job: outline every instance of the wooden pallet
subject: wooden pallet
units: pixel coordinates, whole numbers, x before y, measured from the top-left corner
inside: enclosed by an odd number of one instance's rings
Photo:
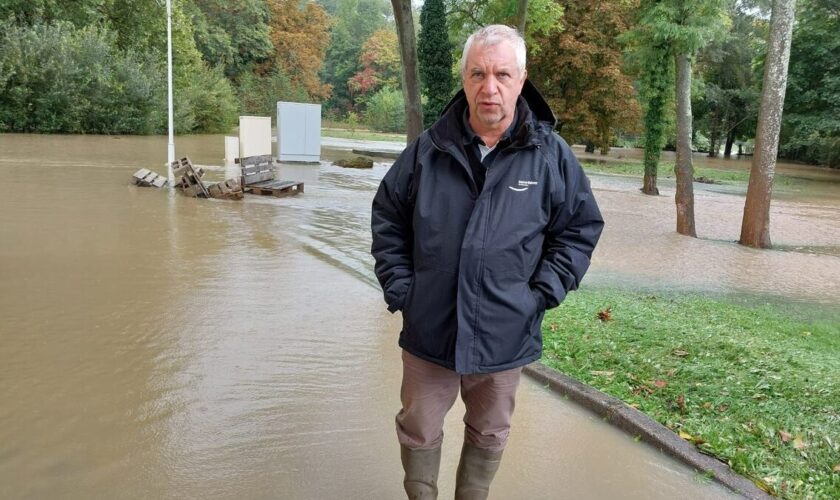
[[[258,195],[269,195],[277,197],[293,196],[304,192],[304,182],[272,180],[249,185],[244,189]]]
[[[247,186],[275,179],[273,156],[269,155],[256,156],[246,157],[241,159],[242,185]],[[240,158],[235,161],[240,162]]]
[[[142,168],[133,174],[135,184],[144,187],[152,187],[163,188],[167,183],[167,179],[164,177],[154,172],[144,168]]]
[[[239,178],[232,178],[207,186],[208,193],[212,198],[221,199],[228,199],[239,200],[243,198],[243,192]]]
[[[181,189],[185,195],[192,197],[198,197],[209,198],[210,194],[201,179],[204,174],[203,168],[194,168],[188,157],[173,161],[171,165],[174,176],[177,180],[176,187]]]

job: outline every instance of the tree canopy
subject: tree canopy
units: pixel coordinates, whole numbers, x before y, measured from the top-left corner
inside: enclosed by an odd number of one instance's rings
[[[559,120],[558,130],[569,140],[605,151],[614,145],[645,145],[647,170],[654,174],[660,149],[677,145],[675,55],[684,54],[690,67],[691,148],[714,155],[750,152],[755,132],[769,17],[769,2],[730,0],[608,0],[604,2],[560,0],[427,0],[413,17],[420,20],[417,54],[426,126],[437,117],[458,86],[457,64],[465,38],[479,26],[496,23],[520,26],[524,16],[529,76],[547,98]],[[368,105],[389,114],[403,85],[399,40],[394,7],[386,0],[172,0],[176,127],[180,133],[225,130],[235,124],[237,113],[273,114],[277,99],[322,103],[326,117],[350,121],[369,116]],[[7,0],[0,3],[0,131],[158,133],[165,131],[166,16],[162,0]],[[790,71],[779,146],[782,158],[840,167],[840,90],[838,3],[834,0],[800,0],[792,41]]]

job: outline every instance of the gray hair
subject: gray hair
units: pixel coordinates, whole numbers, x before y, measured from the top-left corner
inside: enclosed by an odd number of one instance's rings
[[[526,66],[526,49],[525,42],[519,31],[509,26],[501,25],[488,25],[471,34],[465,43],[461,59],[461,74],[463,75],[466,70],[466,63],[467,55],[472,46],[476,44],[483,46],[493,46],[503,42],[508,42],[514,50],[519,73],[522,74]]]

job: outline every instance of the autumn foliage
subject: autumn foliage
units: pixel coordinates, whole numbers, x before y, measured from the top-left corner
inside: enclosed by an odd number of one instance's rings
[[[383,87],[399,88],[400,74],[400,60],[397,36],[393,29],[378,29],[364,42],[359,59],[361,70],[348,80],[348,87],[353,95],[356,96],[373,93]]]
[[[608,150],[616,132],[634,131],[639,121],[640,110],[632,80],[622,69],[622,47],[617,38],[627,30],[635,2],[612,0],[604,2],[559,0],[564,10],[564,30],[553,31],[546,35],[537,34],[529,51],[529,76],[546,97],[557,117],[559,131],[569,141],[590,143],[599,147],[604,151]]]
[[[317,102],[329,98],[331,90],[331,86],[322,82],[319,75],[329,41],[330,24],[328,15],[321,6],[313,2],[308,2],[301,8],[298,0],[274,0],[269,3],[270,11],[271,41],[275,49],[273,57],[265,70],[269,70],[279,66],[289,75],[292,84],[304,89],[311,99]]]

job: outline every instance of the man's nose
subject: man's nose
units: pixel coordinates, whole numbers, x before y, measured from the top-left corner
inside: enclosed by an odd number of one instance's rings
[[[489,95],[493,95],[497,93],[498,87],[498,83],[495,77],[491,75],[486,78],[483,84],[482,89],[485,94]]]

